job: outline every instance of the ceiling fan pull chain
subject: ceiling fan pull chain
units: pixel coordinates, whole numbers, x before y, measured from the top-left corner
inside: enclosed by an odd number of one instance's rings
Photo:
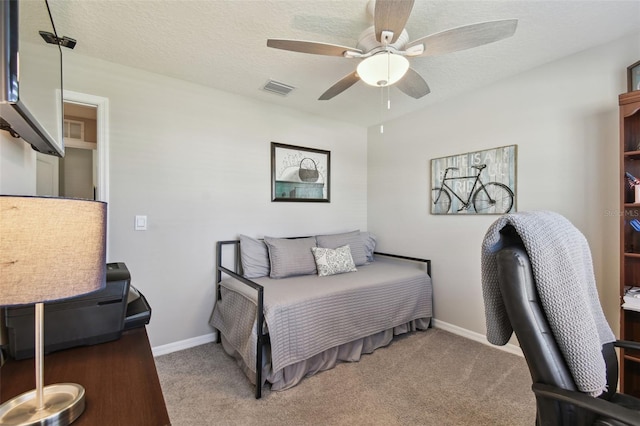
[[[390,94],[390,90],[389,86],[386,87],[387,97],[387,110],[389,110],[391,109]]]
[[[391,54],[387,52],[387,59],[388,63],[387,70],[387,82],[391,81]],[[388,84],[384,87],[386,87],[387,103],[387,110],[391,110],[390,93],[390,84]]]
[[[383,118],[384,112],[383,108],[384,102],[384,87],[381,87],[381,92],[380,90],[381,95],[381,99],[380,118],[381,123],[380,126],[380,133],[382,134],[384,133]]]

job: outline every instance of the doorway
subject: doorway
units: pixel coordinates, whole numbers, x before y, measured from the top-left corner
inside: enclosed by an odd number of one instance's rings
[[[109,165],[108,152],[108,99],[64,90],[64,134],[65,156],[61,158],[47,155],[37,154],[36,163],[36,194],[44,196],[54,196],[89,199],[108,202],[108,170]]]
[[[97,184],[97,137],[96,130],[97,118],[95,106],[86,105],[64,102],[64,121],[63,132],[65,148],[65,156],[60,158],[48,155],[37,154],[36,196],[55,196],[96,200]]]

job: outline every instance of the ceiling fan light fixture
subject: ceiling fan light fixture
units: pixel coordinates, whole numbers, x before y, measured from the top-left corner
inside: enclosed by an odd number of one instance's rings
[[[383,87],[395,84],[403,77],[409,68],[409,61],[403,56],[387,52],[381,52],[365,59],[360,62],[357,68],[357,73],[361,80],[369,85],[377,87]]]

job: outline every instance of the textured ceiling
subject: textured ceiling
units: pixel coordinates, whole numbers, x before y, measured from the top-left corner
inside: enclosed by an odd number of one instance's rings
[[[391,111],[381,109],[382,90],[359,83],[329,101],[317,101],[318,97],[335,82],[355,69],[358,60],[289,52],[266,47],[266,38],[288,38],[355,46],[361,32],[371,25],[366,0],[242,0],[176,1],[154,0],[49,0],[58,33],[77,39],[77,53],[158,73],[315,114],[366,126],[406,114],[447,98],[517,74],[540,65],[640,30],[640,1],[518,0],[484,1],[416,1],[406,27],[411,40],[454,27],[490,20],[517,18],[520,23],[513,37],[489,45],[436,57],[411,58],[411,64],[428,82],[432,93],[418,100],[408,97],[395,88],[390,89]],[[297,87],[285,97],[260,90],[270,78]]]

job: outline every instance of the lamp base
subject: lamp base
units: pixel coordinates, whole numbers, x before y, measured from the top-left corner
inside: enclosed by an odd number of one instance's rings
[[[44,403],[42,409],[37,410],[36,393],[35,389],[24,393],[6,402],[0,406],[0,425],[44,425],[67,426],[80,416],[85,408],[85,390],[81,385],[72,383],[59,383],[43,387]]]

